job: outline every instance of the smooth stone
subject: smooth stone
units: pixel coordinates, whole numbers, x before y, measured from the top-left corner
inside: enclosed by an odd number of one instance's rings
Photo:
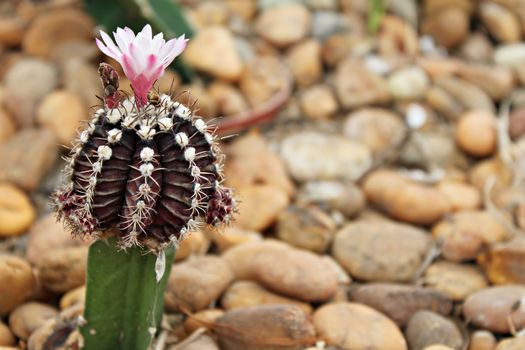
[[[511,240],[491,245],[488,250],[478,256],[478,262],[483,268],[490,282],[494,284],[525,284],[525,271],[523,267],[525,266],[525,237],[517,236]]]
[[[456,325],[450,320],[434,312],[422,310],[414,314],[407,325],[405,332],[408,343],[411,350],[423,350],[427,347],[436,344],[446,345],[455,350],[462,350],[465,342],[461,332]]]
[[[409,281],[414,277],[430,246],[430,238],[423,230],[409,225],[385,221],[369,221],[363,220],[354,222],[345,226],[336,234],[332,249],[332,253],[336,260],[354,277],[368,281],[390,281],[405,282]]]
[[[389,77],[388,82],[390,93],[395,100],[412,100],[422,98],[429,87],[430,83],[428,76],[423,69],[417,66],[409,66],[393,72]]]
[[[2,297],[0,300],[0,315],[5,316],[18,306],[30,298],[35,287],[36,281],[30,264],[24,259],[6,254],[4,255],[0,255],[0,286]]]
[[[370,151],[366,146],[359,142],[350,140],[340,136],[316,132],[305,132],[292,133],[283,140],[281,147],[281,154],[286,165],[292,177],[298,181],[343,179],[354,181],[360,178],[372,165],[372,159]]]
[[[310,86],[321,78],[323,69],[321,59],[321,44],[317,41],[313,39],[309,39],[295,45],[288,50],[286,59],[295,81],[298,86]]]

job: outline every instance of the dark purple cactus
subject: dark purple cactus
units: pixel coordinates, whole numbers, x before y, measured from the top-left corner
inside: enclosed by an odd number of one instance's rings
[[[196,116],[185,106],[172,100],[170,96],[150,94],[149,103],[138,108],[130,98],[117,103],[115,108],[102,108],[96,111],[86,130],[82,131],[69,156],[65,172],[67,178],[66,183],[54,193],[55,210],[75,235],[91,235],[110,230],[120,236],[122,246],[145,245],[152,250],[158,250],[173,242],[178,242],[186,233],[195,229],[201,224],[217,225],[229,221],[235,204],[231,191],[221,185],[222,179],[220,151],[212,132],[204,121]]]

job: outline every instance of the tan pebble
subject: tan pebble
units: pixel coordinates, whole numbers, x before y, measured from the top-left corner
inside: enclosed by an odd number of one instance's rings
[[[38,265],[40,261],[44,258],[46,252],[53,250],[58,250],[69,247],[78,246],[86,246],[90,244],[90,240],[88,239],[84,240],[72,237],[70,232],[68,232],[61,222],[58,222],[54,214],[49,214],[38,219],[31,227],[28,234],[28,239],[26,249],[26,257],[29,262],[34,265]]]
[[[491,113],[484,111],[469,111],[461,116],[456,127],[456,141],[463,151],[473,156],[482,157],[491,155],[495,152],[497,145],[496,118]]]
[[[476,210],[478,211],[462,211],[452,214],[451,217],[436,224],[432,229],[432,233],[434,237],[443,241],[443,253],[446,258],[454,261],[469,260],[475,258],[480,251],[483,244],[491,244],[503,240],[507,234],[507,229],[501,222],[488,211]]]
[[[501,42],[507,43],[520,42],[522,31],[520,21],[517,15],[505,7],[495,2],[490,2],[488,1],[480,3],[479,12],[481,20],[488,32],[497,40]]]
[[[74,59],[69,59],[62,65],[62,79],[65,89],[76,94],[82,98],[84,105],[89,107],[97,105],[101,103],[97,96],[103,96],[102,85],[98,73],[97,68],[91,64],[91,63],[79,58],[72,58]],[[124,81],[125,77],[121,76],[120,87],[123,91],[129,86],[129,81],[127,86]]]
[[[522,350],[525,346],[525,337],[517,337],[513,338],[509,338],[501,340],[496,347],[495,350]]]
[[[408,282],[414,277],[430,246],[429,236],[422,230],[412,226],[384,220],[358,220],[343,227],[336,234],[332,249],[332,256],[354,277],[368,281],[391,281]]]
[[[305,90],[300,96],[300,103],[303,113],[309,118],[315,120],[330,118],[338,109],[338,103],[332,90],[327,85],[315,85]]]
[[[485,191],[489,180],[494,181],[493,190],[496,191],[502,188],[506,188],[511,184],[513,176],[512,172],[503,162],[499,157],[484,160],[476,163],[469,171],[469,181],[481,191]]]
[[[452,300],[442,293],[433,289],[393,283],[383,283],[371,283],[360,286],[351,291],[351,296],[352,301],[367,305],[384,314],[394,321],[399,327],[404,327],[415,313],[420,310],[430,310],[443,315],[448,315],[452,310],[453,305]]]
[[[287,207],[289,202],[288,195],[281,190],[269,185],[253,185],[243,187],[238,190],[238,197],[240,201],[238,208],[239,213],[236,217],[235,224],[244,229],[248,230],[259,231],[268,227],[276,220],[279,213]]]
[[[255,27],[257,34],[278,47],[285,47],[299,41],[307,35],[310,29],[311,23],[311,15],[304,5],[297,3],[291,3],[271,7],[262,12],[256,20]]]
[[[87,118],[85,107],[81,98],[74,93],[63,90],[58,90],[46,96],[42,101],[38,107],[36,116],[37,122],[52,131],[60,143],[64,145],[70,145],[77,135],[77,130],[82,121]]]
[[[481,32],[476,32],[471,34],[463,44],[460,49],[462,56],[471,62],[489,62],[492,60],[494,53],[494,49],[492,44],[490,40],[486,34]]]
[[[17,337],[23,340],[27,340],[31,334],[48,320],[58,316],[58,310],[51,306],[50,305],[37,302],[29,302],[19,306],[10,314],[9,321],[10,328]]]
[[[494,102],[486,92],[476,85],[463,79],[453,76],[443,76],[436,79],[435,82],[436,86],[441,88],[452,97],[457,104],[461,107],[461,111],[478,110],[485,110],[494,113],[495,109]],[[460,114],[453,115],[453,119],[459,118]]]
[[[233,36],[230,31],[223,27],[217,26],[202,29],[193,39],[189,41],[188,45],[184,52],[184,57],[190,65],[197,69],[213,75],[214,77],[228,81],[235,81],[239,79],[243,70],[243,63],[236,49]]]
[[[296,82],[300,86],[310,86],[321,78],[322,73],[321,52],[321,46],[319,42],[313,39],[310,39],[292,46],[287,54],[287,61]]]
[[[514,329],[522,329],[525,325],[525,307],[521,304],[525,297],[525,286],[521,285],[505,285],[492,287],[477,291],[469,296],[464,303],[462,309],[464,317],[476,326],[483,329],[497,333],[509,333],[512,324]]]
[[[388,83],[391,95],[397,100],[413,100],[421,98],[424,96],[430,84],[429,78],[423,69],[417,66],[408,66],[393,72],[388,79]]]
[[[0,350],[5,346],[5,347],[13,345],[15,345],[15,338],[13,334],[7,325],[0,321]]]
[[[424,284],[429,287],[440,291],[447,295],[454,300],[463,300],[475,291],[486,288],[488,284],[486,279],[480,269],[473,265],[461,264],[444,261],[440,261],[431,265],[426,271],[423,278]]]
[[[183,260],[193,255],[204,255],[208,249],[210,244],[209,240],[206,237],[203,232],[199,231],[195,231],[189,233],[179,245],[176,252],[175,260],[178,261]]]
[[[454,349],[448,346],[442,345],[432,345],[427,347],[426,347],[422,350],[454,350]]]
[[[263,236],[257,232],[244,230],[237,227],[226,227],[219,233],[211,232],[211,239],[217,246],[220,251],[223,252],[234,246],[248,242],[259,241],[263,240]]]
[[[68,247],[61,249],[56,249],[45,253],[45,255],[37,265],[40,281],[44,287],[56,293],[63,293],[85,284],[86,268],[88,251],[88,247]]]
[[[525,237],[517,236],[516,237],[508,241],[491,245],[489,249],[478,256],[478,263],[483,267],[486,274],[491,283],[496,284],[505,284],[518,283],[525,284],[525,277],[523,276],[522,269],[525,264]]]
[[[418,52],[419,45],[417,33],[411,25],[402,19],[396,16],[384,15],[381,19],[378,35],[378,48],[379,52],[382,57],[394,57],[398,58],[401,56],[414,57]]]
[[[468,350],[494,350],[496,347],[496,338],[491,332],[483,330],[476,330],[471,335],[470,342]]]
[[[323,62],[330,67],[334,66],[342,60],[350,53],[352,46],[352,40],[348,36],[343,33],[335,33],[326,39],[322,44],[321,54]]]
[[[7,47],[14,46],[19,46],[22,40],[27,24],[25,20],[16,16],[7,16],[5,13],[0,20],[0,44]]]
[[[299,349],[311,345],[315,342],[315,331],[308,314],[298,307],[293,305],[260,305],[227,311],[224,315],[217,320],[215,329],[215,333],[218,335],[220,347],[223,350],[268,349],[275,348],[275,340],[278,339],[280,344],[291,344],[290,346],[278,347],[282,349]],[[236,329],[236,337],[231,337],[231,329]]]
[[[32,295],[35,284],[35,279],[31,267],[27,261],[18,257],[7,255],[0,255],[0,295],[3,295],[0,299],[0,315],[6,315],[7,314],[25,301]]]
[[[172,347],[168,348],[168,350],[220,350],[215,338],[210,335],[206,334],[201,334],[196,337],[191,338],[187,338],[182,344],[182,342]]]
[[[260,56],[251,61],[243,72],[239,85],[242,92],[252,107],[257,107],[266,102],[279,91],[282,90],[291,83],[291,74],[286,64],[274,56]]]
[[[248,1],[228,0],[223,1],[230,11],[245,20],[251,20],[257,12],[257,3],[254,1]]]
[[[0,108],[0,144],[9,139],[9,138],[15,134],[16,130],[16,126],[10,115],[2,108]],[[2,101],[1,94],[0,95],[0,101]]]
[[[85,13],[77,9],[69,8],[63,8],[46,12],[37,17],[31,24],[30,28],[26,32],[22,44],[24,51],[31,55],[41,57],[49,57],[55,48],[65,42],[78,39],[91,40],[94,24],[91,18]]]
[[[225,260],[216,256],[209,255],[205,256],[199,256],[174,265],[167,283],[165,296],[166,306],[169,310],[174,311],[187,308],[192,311],[198,311],[204,309],[218,298],[230,284],[234,280],[234,275]]]
[[[302,207],[293,205],[279,215],[277,223],[277,237],[293,246],[319,253],[324,253],[328,248],[332,241],[335,234],[336,225],[331,217],[318,208],[314,207]]]
[[[451,6],[425,19],[422,25],[422,31],[427,34],[430,34],[437,42],[440,45],[450,48],[454,47],[463,42],[468,35],[469,31],[469,17],[467,13],[459,7]]]
[[[226,116],[230,116],[245,112],[249,109],[248,103],[245,98],[236,86],[226,83],[218,81],[215,81],[208,86],[208,93],[218,106],[220,115]]]
[[[0,237],[4,237],[15,236],[25,232],[35,219],[35,210],[29,198],[25,193],[9,183],[0,183]]]
[[[364,182],[363,187],[366,196],[369,201],[384,211],[393,218],[414,224],[428,225],[438,221],[444,214],[450,210],[449,204],[445,197],[437,190],[431,186],[427,186],[409,179],[393,171],[380,169],[373,172],[367,176]]]
[[[86,288],[85,286],[80,286],[69,291],[62,296],[59,303],[61,311],[62,310],[64,310],[78,304],[84,304],[85,300]]]
[[[508,95],[515,85],[515,78],[511,69],[506,67],[467,63],[460,66],[460,69],[457,74],[464,79],[474,84],[482,89],[494,100],[498,101]]]
[[[445,180],[440,182],[437,186],[437,188],[446,198],[450,205],[451,211],[471,210],[478,209],[481,205],[481,195],[479,190],[475,187],[471,185],[456,181]]]
[[[251,306],[269,304],[286,304],[295,305],[301,308],[307,313],[312,313],[312,307],[308,304],[291,299],[272,292],[252,281],[237,281],[231,285],[222,297],[221,304],[225,310],[229,310],[238,308],[242,308]]]
[[[226,26],[229,18],[228,8],[221,2],[207,1],[198,4],[195,10],[195,15],[198,19],[199,23],[204,27],[216,25],[222,26]]]
[[[190,334],[197,330],[197,329],[202,327],[212,329],[214,324],[216,320],[224,314],[224,311],[220,309],[204,309],[206,310],[199,311],[195,313],[188,317],[184,323],[184,328],[186,332]]]
[[[406,135],[407,129],[400,117],[387,109],[368,107],[356,110],[348,115],[344,124],[343,129],[345,136],[361,141],[369,147],[375,156],[381,155],[392,151],[400,146]]]
[[[466,340],[465,340],[458,326],[451,320],[431,311],[421,310],[414,314],[407,325],[405,332],[410,349],[417,350],[421,350],[428,346],[437,344],[449,346],[453,349],[462,349]]]
[[[346,349],[375,349],[406,350],[407,346],[406,342],[401,332],[394,322],[379,312],[365,305],[354,303],[337,303],[335,304],[328,304],[317,309],[313,316],[313,321],[319,337],[325,340],[328,345],[333,345]]]

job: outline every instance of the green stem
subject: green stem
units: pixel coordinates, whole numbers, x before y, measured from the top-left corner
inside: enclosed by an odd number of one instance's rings
[[[159,329],[163,309],[164,291],[171,268],[175,251],[173,247],[166,251],[166,269],[160,283],[156,282],[155,264],[158,257],[137,247],[131,248],[126,251],[119,250],[115,239],[111,239],[106,242],[102,241],[95,242],[89,249],[87,275],[87,288],[84,315],[86,323],[80,330],[83,337],[85,350],[146,350],[151,344],[155,331]]]

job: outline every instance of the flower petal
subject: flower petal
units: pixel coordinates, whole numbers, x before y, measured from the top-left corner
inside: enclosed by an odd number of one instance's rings
[[[120,62],[120,55],[104,45],[97,37],[96,39],[96,43],[99,48],[103,53],[112,58]]]

